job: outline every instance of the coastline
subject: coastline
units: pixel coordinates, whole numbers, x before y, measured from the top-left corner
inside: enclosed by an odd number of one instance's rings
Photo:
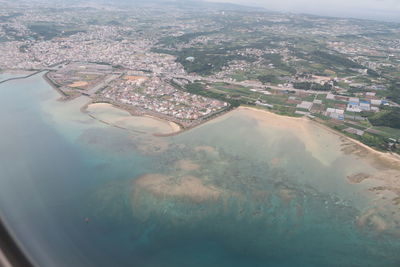
[[[361,142],[335,130],[321,123],[306,117],[293,117],[281,115],[275,113],[264,109],[247,106],[241,106],[235,109],[226,109],[202,119],[194,122],[189,122],[186,124],[181,123],[169,117],[155,112],[138,110],[134,106],[127,107],[108,101],[97,100],[92,98],[90,102],[89,102],[80,109],[82,113],[87,113],[87,109],[90,104],[99,103],[104,103],[109,104],[116,108],[126,111],[133,116],[140,116],[147,117],[164,122],[168,123],[171,128],[173,129],[171,133],[163,134],[153,134],[154,136],[161,137],[168,137],[177,135],[211,121],[217,118],[222,117],[237,109],[238,110],[250,110],[275,116],[279,118],[283,118],[305,122],[311,122],[311,123],[351,142],[356,145],[365,149],[374,154],[387,160],[395,161],[400,163],[400,155],[388,152],[379,151]],[[66,101],[71,100],[77,96],[73,97],[67,95],[55,84],[47,77],[48,70],[42,77],[48,84],[62,96],[61,101]],[[25,79],[47,70],[39,70],[34,72],[29,72],[28,76],[11,78],[10,80],[20,79]],[[20,70],[13,70],[13,72],[22,73]],[[11,71],[3,71],[3,73],[11,73]],[[10,79],[8,79],[1,82],[2,83],[9,81]],[[22,72],[26,74],[27,70]]]
[[[147,110],[138,109],[134,106],[120,104],[108,99],[99,99],[93,98],[88,104],[81,108],[81,112],[86,112],[89,105],[99,103],[109,104],[118,109],[123,110],[127,112],[132,116],[143,117],[147,117],[161,121],[169,123],[174,130],[173,132],[164,134],[158,133],[153,134],[154,136],[161,137],[169,137],[177,135],[192,129],[208,122],[224,115],[234,110],[231,108],[225,109],[201,119],[194,121],[185,121],[180,119],[176,119],[170,116],[158,113],[153,111]]]
[[[102,123],[115,127],[129,131],[133,131],[137,133],[146,133],[145,131],[135,130],[130,129],[117,124],[112,122],[107,121],[98,117],[90,112],[89,109],[91,105],[107,105],[115,109],[127,112],[128,116],[124,119],[134,118],[136,117],[147,118],[159,122],[169,127],[171,131],[168,133],[162,134],[164,133],[153,133],[152,135],[156,136],[173,135],[180,133],[184,129],[179,125],[172,121],[167,120],[154,116],[146,114],[140,115],[136,114],[132,114],[129,110],[124,109],[118,106],[108,103],[96,102],[90,101],[80,108],[80,112],[87,114],[92,118]]]
[[[171,121],[140,110],[135,110],[133,106],[126,109],[122,106],[86,97],[79,100],[79,105],[73,104],[75,110],[79,109],[83,113],[97,121],[109,126],[133,133],[146,135],[143,139],[146,143],[142,147],[138,147],[143,154],[158,153],[166,148],[158,142],[167,142],[161,138],[149,138],[150,136],[163,137],[174,136],[206,123],[219,123],[233,116],[246,116],[254,126],[261,125],[255,130],[268,131],[268,127],[276,128],[277,131],[287,132],[298,136],[306,148],[306,153],[309,153],[322,164],[329,167],[334,166],[336,159],[341,156],[348,156],[348,159],[356,159],[356,162],[372,166],[371,170],[365,172],[369,175],[364,175],[358,170],[347,173],[343,177],[349,186],[361,183],[365,194],[372,198],[377,207],[387,206],[387,209],[379,209],[376,213],[381,212],[386,214],[386,210],[391,211],[400,207],[400,157],[389,153],[380,152],[331,128],[307,117],[293,117],[280,115],[264,109],[250,106],[241,106],[236,109],[226,110],[202,120],[198,123],[186,128],[176,124],[172,129],[177,130],[169,133],[158,134],[153,131],[146,131],[150,125],[157,129],[166,129],[161,127],[157,128],[157,123],[152,122],[148,123],[140,120],[131,124],[127,121],[130,116],[147,117],[168,124],[171,128]],[[98,113],[103,115],[107,118],[111,117],[111,121],[90,113],[88,109],[91,104],[106,104],[123,111],[122,116],[118,112],[114,113],[110,112]],[[188,165],[183,168],[198,168],[194,165]],[[112,123],[113,118],[117,118],[116,123]],[[368,218],[376,214],[363,216]],[[52,97],[52,101],[56,101],[56,97]],[[268,141],[267,134],[264,140]],[[232,115],[230,111],[236,112]],[[131,122],[136,119],[132,117]],[[396,214],[396,219],[400,216]]]
[[[58,100],[66,102],[65,101],[71,100],[75,97],[72,97],[68,95],[62,90],[61,90],[59,85],[56,84],[53,80],[48,77],[48,73],[50,72],[47,72],[42,76],[45,81],[56,91],[61,95],[61,99]],[[75,96],[76,97],[80,95]]]
[[[82,107],[80,108],[81,112],[86,113],[87,109],[90,104],[102,103],[111,105],[115,108],[126,111],[132,115],[130,116],[146,117],[154,119],[159,121],[168,123],[172,129],[172,133],[155,133],[152,135],[159,137],[165,137],[174,136],[194,128],[207,122],[223,115],[233,110],[230,106],[226,108],[196,120],[187,120],[175,118],[171,116],[159,113],[151,110],[139,109],[135,106],[118,103],[110,99],[102,98],[98,96],[89,95],[83,92],[81,92],[74,94],[67,94],[63,89],[62,91],[61,86],[47,75],[51,72],[47,71],[43,76],[43,79],[54,89],[62,96],[59,100],[64,102],[72,100],[83,95],[90,97],[91,101]],[[99,120],[103,122],[105,121]]]
[[[168,134],[178,134],[182,132],[184,130],[181,125],[178,124],[172,121],[162,119],[155,116],[145,114],[143,117],[147,117],[161,122],[166,123],[171,127],[172,131],[172,132]],[[158,134],[156,133],[153,135],[157,136]]]
[[[276,116],[276,117],[281,119],[283,118],[297,121],[302,122],[308,122],[319,127],[328,131],[331,133],[336,135],[349,141],[358,146],[368,150],[368,152],[370,152],[376,155],[384,158],[388,160],[395,161],[399,162],[399,166],[400,164],[400,155],[388,152],[384,152],[376,150],[373,148],[368,146],[357,140],[350,137],[331,128],[323,124],[309,118],[305,117],[291,117],[277,114],[263,109],[259,109],[252,107],[244,106],[242,106],[237,109],[247,110],[251,110],[257,112],[266,113],[270,115],[271,116]]]

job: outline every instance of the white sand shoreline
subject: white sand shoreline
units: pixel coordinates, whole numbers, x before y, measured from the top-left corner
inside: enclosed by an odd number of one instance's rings
[[[162,124],[162,126],[167,127],[171,129],[166,132],[160,133],[156,132],[152,135],[167,135],[179,133],[182,129],[179,125],[173,122],[149,115],[146,114],[142,116],[135,116],[131,114],[127,111],[119,107],[106,103],[88,103],[82,110],[83,112],[87,112],[91,117],[96,119],[101,122],[123,129],[130,130],[126,128],[125,123],[129,123],[129,119],[140,118],[145,118],[149,120],[149,122],[153,121]],[[115,117],[114,119],[110,118],[102,118],[98,114],[94,114],[90,110],[90,108],[96,108],[113,109],[118,110],[122,112],[127,112],[124,116]],[[138,129],[137,132],[144,132],[140,130],[142,129]],[[159,126],[161,125],[156,125]]]
[[[336,135],[340,137],[342,137],[361,147],[366,149],[370,152],[376,155],[384,158],[389,160],[398,161],[400,165],[400,155],[394,154],[392,153],[379,151],[372,148],[366,145],[359,141],[332,129],[327,126],[305,117],[301,117],[299,118],[280,115],[274,113],[269,111],[250,107],[240,107],[237,109],[242,110],[246,110],[268,114],[270,117],[273,116],[277,119],[279,119],[281,123],[284,123],[284,120],[290,120],[307,123],[311,123]]]
[[[277,114],[264,109],[260,109],[252,107],[245,106],[241,106],[236,109],[226,113],[216,118],[196,126],[194,128],[210,123],[219,118],[223,118],[232,112],[237,111],[243,110],[253,112],[260,114],[269,115],[268,119],[275,118],[275,122],[277,122],[283,127],[293,127],[292,122],[305,123],[304,125],[305,127],[308,122],[335,135],[344,138],[349,141],[358,146],[366,149],[373,154],[387,160],[394,161],[398,162],[400,166],[400,155],[395,154],[387,152],[378,151],[373,148],[366,145],[361,142],[320,123],[305,117],[291,117]],[[166,124],[170,127],[171,131],[167,133],[154,133],[155,136],[170,136],[177,135],[184,132],[188,129],[186,129],[172,121],[147,114],[140,116],[135,116],[131,114],[129,116],[136,117],[146,117]],[[90,106],[95,105],[108,105],[116,109],[124,111],[129,112],[123,108],[106,103],[89,103],[85,108],[86,111]],[[258,115],[252,114],[256,117]]]

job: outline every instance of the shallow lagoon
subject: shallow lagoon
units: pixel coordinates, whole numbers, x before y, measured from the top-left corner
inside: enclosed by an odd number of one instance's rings
[[[375,189],[386,184],[382,177],[400,175],[394,164],[382,165],[371,153],[332,133],[308,121],[281,117],[251,110],[239,109],[202,126],[172,137],[155,137],[152,131],[166,130],[169,124],[129,123],[129,130],[108,125],[81,112],[80,108],[90,100],[82,97],[66,103],[57,101],[58,95],[37,75],[28,79],[10,82],[0,85],[0,123],[1,127],[0,152],[0,213],[25,249],[40,266],[398,266],[400,262],[398,230],[398,207],[393,204],[395,191]],[[363,177],[369,174],[370,179],[355,182],[347,177]]]

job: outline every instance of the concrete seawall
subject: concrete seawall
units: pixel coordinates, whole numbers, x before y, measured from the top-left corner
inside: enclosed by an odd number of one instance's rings
[[[38,70],[40,71],[35,71],[35,72],[25,76],[17,77],[9,78],[5,80],[1,81],[0,80],[0,84],[8,82],[14,80],[25,79],[40,73],[46,70]]]
[[[49,71],[48,73],[47,71],[47,73],[43,75],[43,77],[52,88],[56,90],[58,93],[64,97],[68,97],[68,96],[65,92],[61,90],[57,84],[51,79],[48,76]]]

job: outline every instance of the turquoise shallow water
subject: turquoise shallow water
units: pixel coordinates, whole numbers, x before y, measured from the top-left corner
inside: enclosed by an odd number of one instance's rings
[[[33,260],[41,266],[400,266],[400,240],[395,235],[397,224],[380,231],[381,220],[390,221],[386,214],[366,216],[366,223],[360,223],[360,218],[375,206],[363,185],[349,185],[345,177],[353,173],[377,171],[371,166],[358,158],[340,152],[338,139],[315,127],[314,135],[332,146],[325,149],[327,155],[316,156],[295,132],[276,127],[267,127],[243,111],[236,111],[222,118],[175,137],[157,138],[147,134],[133,133],[104,125],[80,112],[78,108],[88,100],[83,98],[67,103],[56,102],[57,95],[43,80],[39,74],[29,79],[14,81],[0,85],[0,213],[15,236]]]

